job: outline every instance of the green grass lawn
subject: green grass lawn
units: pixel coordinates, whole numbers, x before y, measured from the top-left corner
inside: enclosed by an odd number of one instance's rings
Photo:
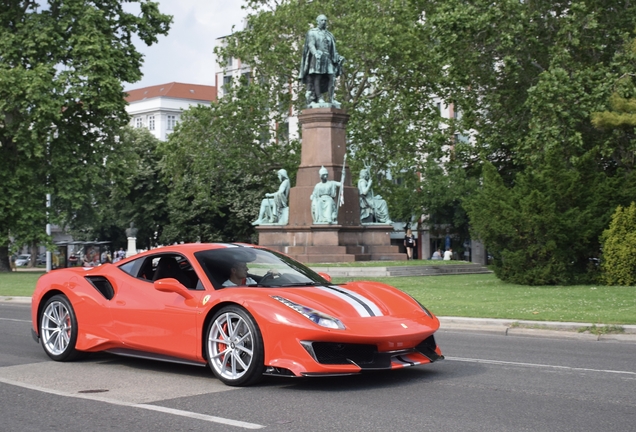
[[[0,273],[0,296],[31,296],[35,288],[36,283],[39,277],[45,273],[44,271],[40,272],[32,271],[17,271],[19,272]]]
[[[636,287],[623,287],[595,285],[534,287],[504,283],[491,274],[430,276],[422,277],[386,277],[373,279],[396,287],[410,294],[439,316],[453,316],[548,321],[564,321],[606,324],[636,324]],[[341,283],[356,278],[334,278],[334,282]]]
[[[594,285],[548,287],[534,287],[504,283],[499,280],[492,274],[476,274],[474,275],[463,275],[403,277],[385,277],[372,279],[392,285],[410,294],[439,316],[454,316],[546,321],[566,321],[605,324],[636,324],[636,287],[621,287]],[[0,296],[31,296],[41,272],[0,273]],[[350,281],[355,278],[334,278],[335,284]]]

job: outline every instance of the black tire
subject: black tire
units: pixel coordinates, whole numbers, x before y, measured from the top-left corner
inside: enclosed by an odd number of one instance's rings
[[[47,300],[41,310],[39,320],[39,330],[41,343],[44,350],[49,357],[56,361],[69,361],[78,357],[80,353],[75,349],[78,332],[78,324],[74,310],[70,302],[66,296],[62,295],[56,295]]]
[[[210,322],[206,331],[206,352],[209,365],[216,377],[228,386],[246,386],[254,384],[262,378],[264,370],[264,352],[262,336],[256,322],[249,312],[238,306],[231,305],[223,308],[216,313]]]

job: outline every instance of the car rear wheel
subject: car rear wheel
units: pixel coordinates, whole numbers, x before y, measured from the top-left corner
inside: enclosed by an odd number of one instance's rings
[[[72,305],[66,296],[62,295],[55,295],[48,300],[42,309],[40,317],[40,335],[42,346],[49,357],[57,361],[67,361],[77,357],[79,353],[75,348],[78,331],[78,327],[77,320]]]
[[[210,367],[217,378],[227,385],[234,386],[245,386],[253,384],[261,379],[264,369],[264,353],[262,337],[259,329],[253,317],[245,310],[237,306],[226,306],[215,314],[208,327],[206,334],[206,352]]]

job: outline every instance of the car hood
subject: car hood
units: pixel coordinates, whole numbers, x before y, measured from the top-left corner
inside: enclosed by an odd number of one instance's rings
[[[319,286],[268,289],[267,293],[272,297],[281,297],[304,306],[309,307],[336,317],[349,317],[353,318],[360,317],[389,316],[411,318],[420,316],[424,313],[422,307],[408,295],[388,285],[371,282],[354,282],[341,285],[334,284]]]

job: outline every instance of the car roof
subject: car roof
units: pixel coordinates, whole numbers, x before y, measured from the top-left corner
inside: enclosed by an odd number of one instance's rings
[[[136,254],[121,261],[122,264],[133,259],[148,255],[166,253],[186,253],[191,254],[198,251],[215,249],[219,249],[241,247],[257,247],[257,246],[245,243],[184,243],[180,244],[163,246]]]

